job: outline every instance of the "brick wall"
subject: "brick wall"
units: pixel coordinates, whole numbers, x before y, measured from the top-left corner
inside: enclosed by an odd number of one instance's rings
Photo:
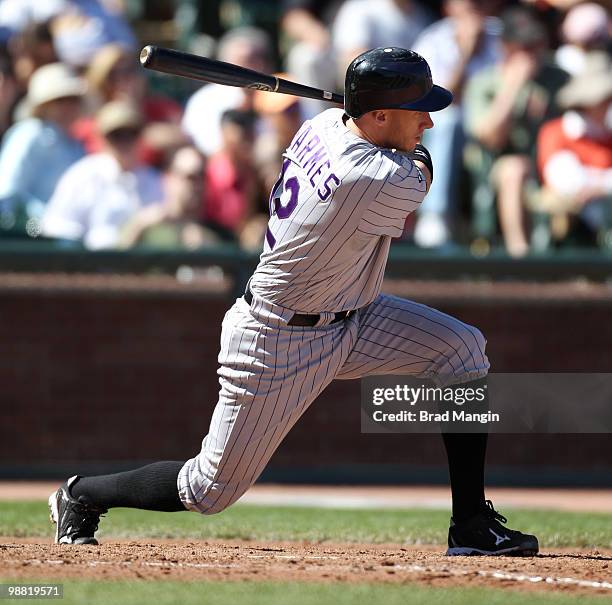
[[[50,476],[72,469],[112,469],[156,459],[184,459],[196,452],[206,431],[217,392],[216,362],[221,319],[230,302],[227,298],[198,291],[176,292],[166,289],[60,288],[3,288],[0,284],[0,382],[3,391],[0,412],[0,476]],[[444,477],[444,457],[439,437],[418,435],[361,435],[359,421],[359,383],[337,381],[315,402],[275,455],[266,474],[270,478],[362,481],[439,479]],[[578,306],[572,297],[544,305],[536,300],[453,299],[451,290],[433,295],[413,289],[412,296],[480,327],[488,338],[488,352],[493,368],[498,371],[610,371],[612,332],[609,302],[583,300]],[[609,436],[500,435],[492,438],[488,460],[497,478],[529,482],[528,472],[537,483],[559,476],[581,478],[587,483],[611,472],[612,447]]]

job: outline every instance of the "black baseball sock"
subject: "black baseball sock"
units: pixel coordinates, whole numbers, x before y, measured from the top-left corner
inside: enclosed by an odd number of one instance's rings
[[[453,520],[460,523],[476,515],[483,509],[485,497],[484,490],[484,479],[485,461],[488,437],[487,433],[456,433],[445,432],[442,428],[442,435],[447,455],[452,496],[452,512]],[[464,391],[468,388],[478,391],[484,387],[484,399],[478,402],[478,413],[489,409],[487,377],[474,380],[455,385],[450,388]],[[443,404],[452,409],[456,406],[454,401]],[[460,426],[455,426],[455,431]]]
[[[81,477],[71,488],[71,495],[76,498],[83,496],[92,504],[108,509],[114,507],[126,507],[150,510],[173,512],[186,510],[178,495],[177,480],[178,474],[185,462],[179,461],[160,461],[134,470],[107,475],[88,477]]]
[[[485,498],[484,491],[484,472],[488,433],[482,433],[467,434],[461,433],[442,433],[443,439],[447,454],[448,460],[452,498],[452,515],[455,522],[465,521],[482,510]]]

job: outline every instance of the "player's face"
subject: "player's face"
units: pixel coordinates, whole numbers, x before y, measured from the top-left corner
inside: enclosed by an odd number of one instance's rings
[[[433,127],[433,122],[428,112],[401,110],[385,110],[386,118],[385,134],[387,139],[386,147],[393,148],[403,151],[412,151],[416,145],[421,142],[422,136],[425,130]]]

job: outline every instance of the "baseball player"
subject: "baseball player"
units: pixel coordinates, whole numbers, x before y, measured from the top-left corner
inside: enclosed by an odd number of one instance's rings
[[[435,173],[429,152],[419,143],[424,130],[434,126],[429,113],[444,109],[453,101],[450,91],[433,84],[428,64],[419,54],[400,48],[377,48],[361,54],[349,65],[346,76],[345,107],[329,109],[303,124],[283,156],[282,172],[270,195],[270,217],[263,253],[243,297],[239,298],[223,318],[219,361],[220,396],[200,452],[187,461],[162,461],[131,471],[95,477],[71,476],[49,499],[52,522],[57,524],[55,542],[69,544],[94,544],[100,515],[117,506],[163,511],[193,511],[209,515],[220,512],[238,500],[256,480],[278,446],[303,413],[332,380],[387,374],[407,374],[431,380],[440,387],[483,381],[489,369],[482,332],[430,307],[380,293],[391,238],[401,236],[406,217],[422,203]],[[487,434],[444,434],[443,438],[448,457],[453,504],[447,554],[532,555],[538,552],[537,538],[504,527],[506,521],[484,497],[484,465]]]

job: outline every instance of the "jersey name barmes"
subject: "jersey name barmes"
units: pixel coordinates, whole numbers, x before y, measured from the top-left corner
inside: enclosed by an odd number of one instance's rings
[[[340,109],[329,109],[303,124],[284,154],[281,173],[270,195],[270,218],[260,262],[250,282],[252,292],[270,302],[300,313],[335,312],[359,308],[372,302],[380,292],[391,239],[401,236],[407,216],[419,206],[426,194],[426,178],[407,154],[389,149],[379,148],[354,134],[344,123],[344,112]]]

